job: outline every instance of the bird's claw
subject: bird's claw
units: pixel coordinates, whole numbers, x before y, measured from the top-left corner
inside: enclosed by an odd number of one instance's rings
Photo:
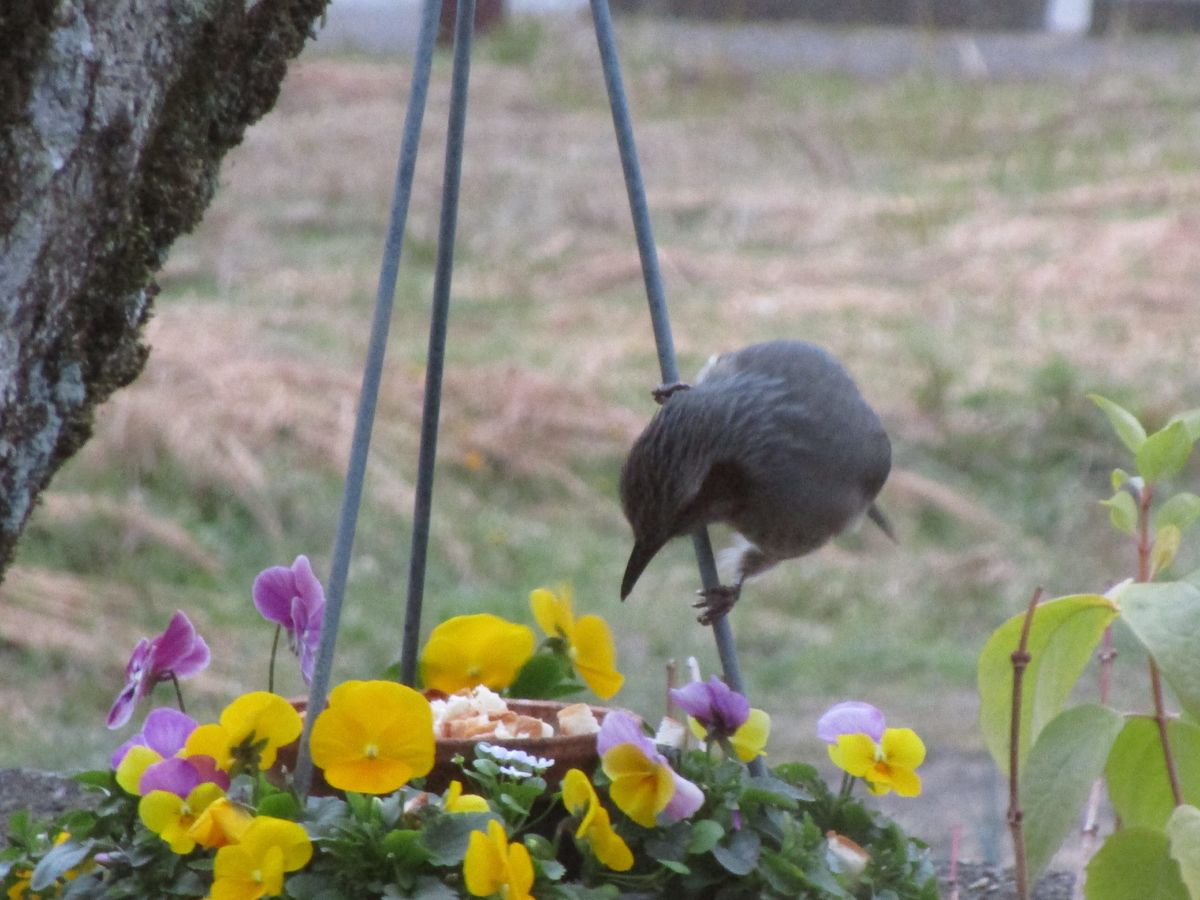
[[[711,625],[721,618],[728,614],[736,603],[740,595],[740,586],[717,585],[711,588],[698,590],[697,595],[703,598],[694,604],[694,608],[702,610],[696,621],[705,626]]]
[[[656,402],[660,405],[664,404],[673,394],[689,389],[691,385],[679,381],[660,385],[652,390],[652,395]]]

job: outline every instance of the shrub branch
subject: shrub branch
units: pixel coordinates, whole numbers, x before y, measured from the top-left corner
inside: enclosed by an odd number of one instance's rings
[[[1019,772],[1019,749],[1023,678],[1031,657],[1027,649],[1033,618],[1043,590],[1039,587],[1033,593],[1023,625],[1017,649],[1011,655],[1013,667],[1013,697],[1011,707],[1010,753],[1009,772],[1009,805],[1007,818],[1014,846],[1016,888],[1018,900],[1027,900],[1028,894],[1026,852],[1023,834],[1023,812],[1020,805]]]

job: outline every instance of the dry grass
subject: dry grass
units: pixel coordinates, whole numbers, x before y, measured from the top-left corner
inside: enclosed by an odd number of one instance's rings
[[[712,351],[783,334],[819,340],[843,358],[892,430],[898,469],[883,498],[905,539],[898,550],[866,533],[766,577],[749,591],[736,622],[752,688],[779,720],[780,757],[811,740],[806,723],[836,695],[872,696],[949,752],[976,750],[969,707],[972,657],[990,626],[1017,609],[1036,583],[1053,593],[1095,588],[1122,574],[1122,549],[1093,505],[1120,455],[1082,395],[1091,388],[1116,392],[1152,421],[1197,404],[1195,285],[1200,281],[1200,119],[1184,85],[1123,72],[1090,84],[993,84],[927,76],[872,82],[687,58],[667,28],[628,31],[627,74],[683,371],[694,371]],[[0,632],[10,723],[42,722],[66,734],[103,714],[130,644],[183,605],[206,625],[219,660],[200,690],[208,703],[240,681],[258,639],[248,627],[247,587],[257,569],[307,551],[324,572],[353,420],[407,78],[399,62],[309,56],[294,66],[277,108],[226,162],[222,188],[198,233],[179,243],[164,271],[147,372],[101,411],[96,436],[47,497],[2,591]],[[498,64],[484,47],[473,74],[429,577],[440,611],[485,608],[520,616],[526,592],[539,583],[574,580],[579,603],[614,619],[628,670],[653,674],[668,656],[714,655],[685,607],[696,576],[686,546],[670,547],[626,606],[614,604],[629,539],[614,494],[621,455],[650,413],[657,370],[616,150],[588,31],[569,22],[548,27],[529,65]],[[339,660],[347,674],[365,675],[389,661],[406,566],[446,106],[445,70],[439,62],[416,183]],[[629,705],[653,708],[660,691],[652,676],[631,680]],[[25,761],[43,745],[0,737],[0,761]],[[60,765],[80,762],[87,749],[40,757]]]

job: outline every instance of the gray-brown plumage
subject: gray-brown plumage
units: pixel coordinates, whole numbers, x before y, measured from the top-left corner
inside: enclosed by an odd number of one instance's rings
[[[783,340],[754,345],[716,357],[704,368],[693,387],[680,385],[662,390],[663,405],[631,449],[621,474],[621,500],[636,539],[621,586],[621,599],[627,597],[646,566],[668,540],[714,522],[725,522],[740,534],[733,584],[702,593],[700,622],[708,623],[727,613],[737,599],[744,581],[781,561],[814,551],[865,513],[891,536],[888,524],[873,502],[890,472],[891,444],[880,422],[840,363],[824,349],[807,342]]]

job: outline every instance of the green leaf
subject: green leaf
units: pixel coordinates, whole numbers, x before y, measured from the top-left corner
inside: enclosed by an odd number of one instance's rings
[[[561,695],[554,692],[570,675],[569,669],[558,655],[552,653],[540,652],[531,656],[518,673],[516,678],[506,691],[507,696],[528,699],[551,699]]]
[[[1102,774],[1111,748],[1124,723],[1123,716],[1110,708],[1094,704],[1087,704],[1065,710],[1047,725],[1031,749],[1020,779],[1022,808],[1024,812],[1024,833],[1030,881],[1034,880],[1075,827],[1081,806],[1087,798],[1092,785]]]
[[[1027,650],[1032,655],[1023,679],[1019,758],[1023,760],[1044,727],[1059,713],[1105,630],[1116,616],[1115,603],[1103,595],[1083,594],[1057,598],[1039,605],[1032,623]],[[986,745],[1002,772],[1008,773],[1013,685],[1012,653],[1017,649],[1025,612],[1006,621],[992,634],[981,652],[978,669],[978,684],[980,695],[980,723]]]
[[[1181,877],[1179,866],[1169,855],[1169,842],[1166,834],[1161,831],[1140,827],[1129,827],[1112,834],[1088,864],[1084,892],[1087,900],[1190,900]]]
[[[680,875],[686,875],[690,873],[690,868],[685,864],[676,860],[664,859],[659,859],[658,862],[664,867]]]
[[[687,850],[689,854],[703,854],[712,849],[725,834],[725,830],[718,822],[708,819],[702,819],[694,824],[688,839]]]
[[[735,832],[725,840],[712,848],[713,856],[725,870],[736,876],[744,876],[755,870],[758,865],[761,849],[761,840],[756,832],[749,829],[743,829]]]
[[[1163,828],[1174,808],[1174,801],[1170,787],[1157,723],[1149,717],[1137,716],[1129,718],[1115,741],[1105,769],[1111,801],[1119,819],[1126,825]],[[1168,722],[1168,738],[1185,802],[1200,806],[1200,726],[1179,720]]]
[[[68,840],[51,849],[40,861],[34,869],[30,877],[30,889],[36,892],[43,891],[60,879],[63,875],[83,862],[91,851],[92,841],[82,842]]]
[[[1128,492],[1120,490],[1109,499],[1098,503],[1109,510],[1110,521],[1114,528],[1126,534],[1133,535],[1137,527],[1138,515],[1137,506],[1134,499]]]
[[[424,824],[420,833],[420,843],[427,853],[431,862],[439,866],[458,866],[465,856],[471,832],[477,830],[486,833],[489,821],[498,818],[491,813],[458,813],[448,814]]]
[[[1200,718],[1200,655],[1196,652],[1200,644],[1200,588],[1186,582],[1166,582],[1162,583],[1129,583],[1120,587],[1115,593],[1121,616],[1153,658],[1183,707],[1195,718]]]
[[[257,814],[292,820],[300,819],[301,810],[298,800],[290,792],[282,791],[264,797],[259,803],[257,809]]]
[[[1193,899],[1200,898],[1200,808],[1190,805],[1184,805],[1175,809],[1166,826],[1166,831],[1170,844],[1170,856],[1179,864],[1182,878]]]
[[[1088,397],[1105,413],[1115,433],[1122,442],[1132,453],[1137,454],[1147,437],[1145,430],[1136,417],[1119,405],[1098,394],[1089,394]]]
[[[1130,474],[1123,469],[1119,468],[1115,468],[1111,475],[1111,487],[1114,492],[1119,491],[1129,482],[1131,478]]]
[[[1200,408],[1179,413],[1171,417],[1170,423],[1181,422],[1186,428],[1190,436],[1193,441],[1200,440]]]
[[[415,869],[430,859],[430,852],[422,845],[420,831],[413,829],[393,829],[386,834],[380,844],[381,848],[386,855],[395,860],[403,869]]]
[[[1152,578],[1168,566],[1174,559],[1181,544],[1182,534],[1180,528],[1174,525],[1166,525],[1158,530],[1153,543],[1150,556],[1150,577]]]
[[[1186,426],[1181,421],[1176,421],[1148,437],[1136,452],[1136,465],[1139,473],[1147,483],[1153,483],[1177,474],[1184,468],[1192,451],[1193,441]]]
[[[1200,496],[1189,492],[1181,492],[1171,497],[1160,506],[1155,513],[1153,519],[1156,528],[1160,529],[1172,525],[1184,532],[1200,515]]]

